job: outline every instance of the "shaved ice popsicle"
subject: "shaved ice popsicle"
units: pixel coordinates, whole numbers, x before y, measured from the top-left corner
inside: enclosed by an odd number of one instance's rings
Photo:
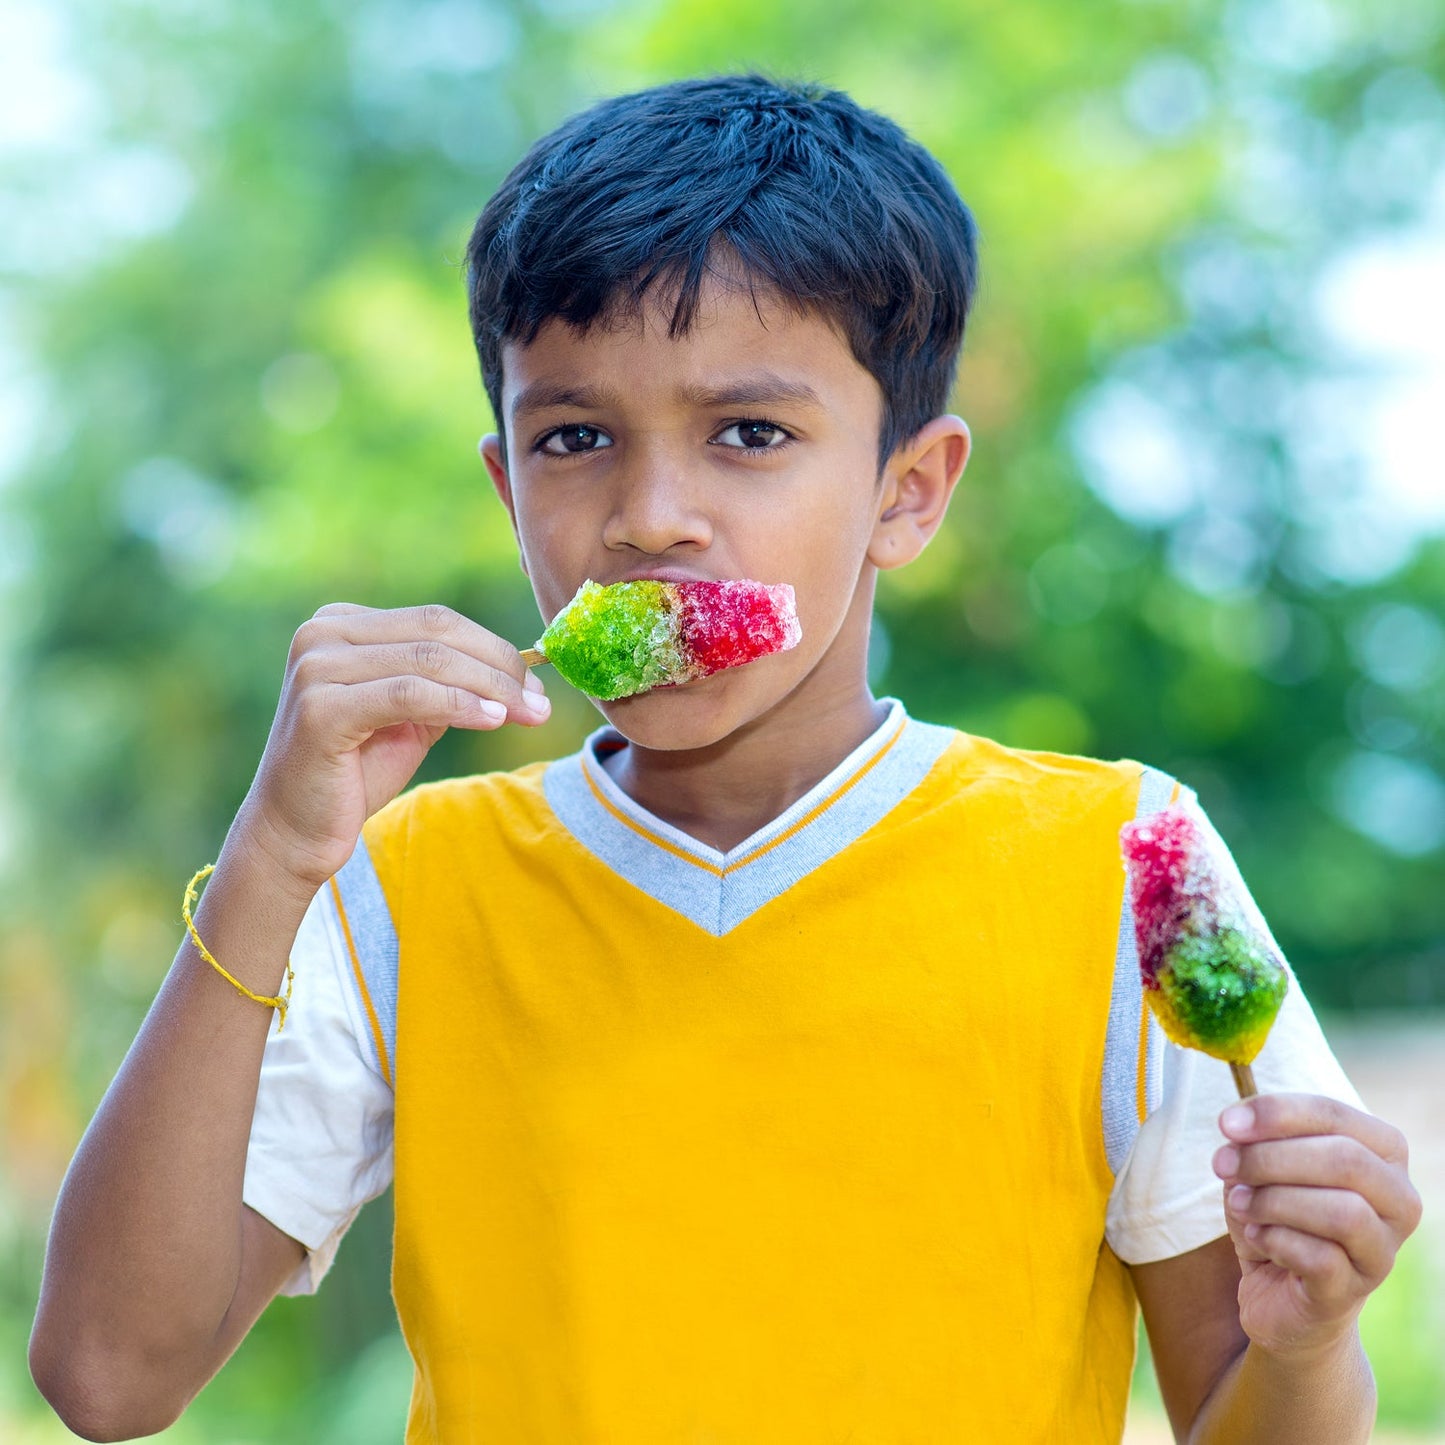
[[[1194,815],[1177,805],[1123,826],[1119,840],[1128,867],[1140,969],[1146,997],[1167,1035],[1175,1042],[1229,1062],[1242,1098],[1257,1093],[1250,1066],[1262,1046],[1288,989],[1287,971],[1275,945],[1248,907],[1232,869],[1216,855]]]
[[[662,686],[691,681],[795,646],[802,636],[791,585],[767,585],[748,580],[668,582],[638,579],[604,586],[588,580],[551,623],[535,646],[521,654],[529,667],[546,660],[571,684],[594,698],[611,701]]]

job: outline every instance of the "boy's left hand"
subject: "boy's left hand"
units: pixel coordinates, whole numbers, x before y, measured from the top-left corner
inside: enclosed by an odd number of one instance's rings
[[[1351,1327],[1365,1299],[1391,1271],[1399,1247],[1420,1221],[1421,1201],[1407,1174],[1407,1143],[1398,1129],[1355,1108],[1324,1097],[1300,1094],[1259,1095],[1224,1110],[1219,1123],[1229,1142],[1214,1155],[1214,1170],[1224,1182],[1226,1219],[1243,1273],[1239,1293],[1240,1324],[1253,1342],[1273,1352],[1307,1352],[1333,1344]]]

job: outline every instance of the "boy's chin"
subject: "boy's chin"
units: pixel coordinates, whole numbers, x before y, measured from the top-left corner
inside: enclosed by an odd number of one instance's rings
[[[595,702],[611,726],[631,743],[650,750],[675,752],[702,749],[723,741],[754,716],[760,699],[743,696],[754,690],[736,685],[742,680],[722,673],[684,685],[664,687],[622,699]]]

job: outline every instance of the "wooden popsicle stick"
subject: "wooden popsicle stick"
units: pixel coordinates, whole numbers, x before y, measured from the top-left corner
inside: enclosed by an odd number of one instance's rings
[[[1231,1063],[1230,1068],[1241,1099],[1256,1096],[1258,1092],[1250,1064]]]
[[[536,648],[528,648],[520,651],[520,656],[526,667],[531,668],[547,661],[545,655]]]

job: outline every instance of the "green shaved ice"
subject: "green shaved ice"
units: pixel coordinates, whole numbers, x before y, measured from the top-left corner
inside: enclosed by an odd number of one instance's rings
[[[1236,928],[1224,927],[1214,934],[1186,933],[1165,954],[1158,972],[1159,991],[1149,996],[1170,1038],[1232,1063],[1249,1063],[1256,1057],[1277,1014],[1288,987],[1286,971],[1248,935]]]
[[[648,580],[604,586],[588,581],[548,627],[537,645],[548,661],[570,683],[589,696],[604,700],[622,698],[687,676],[667,584]]]

